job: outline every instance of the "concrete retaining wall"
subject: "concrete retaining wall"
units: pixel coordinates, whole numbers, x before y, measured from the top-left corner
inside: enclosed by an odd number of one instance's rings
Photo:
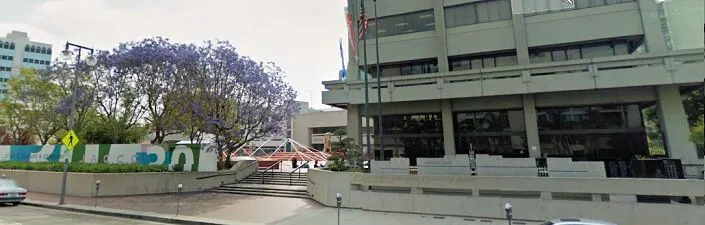
[[[244,169],[237,173],[227,172],[178,172],[156,173],[116,173],[112,174],[90,173],[68,173],[66,194],[71,196],[90,197],[95,196],[95,181],[100,179],[101,187],[98,196],[116,196],[171,193],[177,192],[177,184],[183,184],[183,191],[188,192],[201,191],[217,187],[223,183],[233,183],[237,180],[243,179],[256,171],[256,166],[252,166]],[[16,180],[21,187],[25,188],[31,192],[35,192],[53,194],[60,194],[62,176],[62,172],[29,171],[19,170],[0,170],[0,174],[6,174],[7,178]]]
[[[331,207],[335,206],[335,194],[339,192],[344,195],[342,206],[370,210],[480,217],[505,218],[503,204],[510,203],[514,206],[514,215],[515,219],[538,220],[547,220],[562,217],[576,217],[600,219],[615,222],[622,225],[665,224],[687,225],[700,224],[705,220],[704,210],[705,182],[701,180],[647,179],[592,178],[516,177],[456,176],[376,174],[333,172],[311,168],[308,175],[308,191],[314,200]],[[696,200],[694,204],[672,204],[636,203],[636,194],[642,195],[687,196]],[[568,193],[587,196],[587,199],[577,200],[558,198]],[[515,196],[516,192],[534,192],[536,196]]]

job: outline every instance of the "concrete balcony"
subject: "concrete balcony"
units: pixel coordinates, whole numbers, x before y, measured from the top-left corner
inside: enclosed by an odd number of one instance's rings
[[[446,72],[396,77],[382,77],[382,102],[396,102],[441,99],[523,94],[596,89],[674,84],[689,84],[702,82],[705,75],[704,48],[674,51],[666,53],[653,53],[595,58],[570,61],[533,64],[525,66],[519,66]],[[323,104],[341,106],[364,103],[364,81],[324,81],[326,90],[322,94]],[[371,103],[377,103],[376,79],[369,82],[369,97]]]

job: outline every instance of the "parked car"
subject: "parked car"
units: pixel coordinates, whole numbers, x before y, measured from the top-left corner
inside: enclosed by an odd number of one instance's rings
[[[27,190],[18,186],[14,180],[4,178],[0,180],[0,204],[9,203],[13,205],[17,205],[21,203],[25,199],[27,194]]]
[[[542,225],[618,225],[615,223],[605,221],[595,220],[590,219],[568,218],[563,218],[559,219],[556,219],[552,220],[542,223]]]

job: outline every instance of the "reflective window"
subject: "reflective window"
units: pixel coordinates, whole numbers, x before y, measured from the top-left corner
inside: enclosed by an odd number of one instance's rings
[[[475,112],[458,112],[454,114],[455,131],[456,141],[456,154],[467,154],[471,151],[477,154],[484,154],[501,155],[509,157],[528,157],[528,152],[526,146],[525,127],[523,110],[505,110],[501,111]]]
[[[423,10],[425,11],[414,12],[405,14],[382,17],[375,19],[370,19],[368,26],[368,31],[366,37],[370,39],[375,37],[375,30],[378,25],[379,27],[379,37],[399,35],[417,32],[430,31],[435,30],[435,23],[433,10]]]
[[[433,73],[438,73],[437,59],[427,59],[418,61],[402,63],[397,63],[385,65],[381,65],[381,69],[382,77],[386,77],[401,76],[422,74]],[[376,68],[373,64],[368,67],[369,72],[373,78],[376,78]],[[365,70],[362,67],[361,70]]]
[[[424,113],[422,114],[385,115],[383,119],[383,131],[385,135],[385,147],[384,154],[385,160],[394,157],[409,157],[411,165],[416,165],[416,157],[443,157],[445,153],[444,154],[441,113]],[[375,132],[375,157],[379,159],[379,137]],[[374,117],[374,127],[378,127],[378,119]]]
[[[537,112],[541,151],[549,156],[567,156],[582,160],[597,160],[633,157],[635,155],[647,155],[649,149],[646,137],[646,131],[642,123],[641,110],[640,105],[634,104],[632,105],[619,105],[549,108],[538,108]]]
[[[627,2],[633,2],[636,0],[574,0],[575,6],[571,7],[568,5],[558,1],[552,0],[534,0],[530,1],[523,1],[524,7],[532,9],[535,9],[535,12],[527,13],[527,15],[545,14],[548,13],[564,11],[568,10],[581,9],[593,7],[597,7],[606,5],[622,3]]]
[[[487,1],[483,1],[447,7],[443,10],[445,10],[446,27],[454,27],[474,24],[488,22],[511,19],[511,9],[510,0],[491,0]]]
[[[504,53],[483,55],[455,56],[449,57],[449,63],[451,71],[455,71],[471,69],[492,68],[497,67],[517,65],[517,58],[515,52],[508,53]]]
[[[549,48],[534,48],[530,49],[530,63],[538,63],[556,61],[574,60],[579,59],[620,55],[624,55],[631,54],[636,49],[635,42],[631,42],[624,40],[615,40],[611,41],[601,42],[596,43],[584,44],[563,47]]]

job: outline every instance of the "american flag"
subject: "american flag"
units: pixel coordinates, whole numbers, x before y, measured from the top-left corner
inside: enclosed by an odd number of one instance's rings
[[[562,1],[571,5],[574,5],[574,1],[572,0],[564,0]]]
[[[365,37],[368,27],[368,21],[363,10],[360,12],[359,25],[359,31],[358,29],[359,40],[363,40]]]

